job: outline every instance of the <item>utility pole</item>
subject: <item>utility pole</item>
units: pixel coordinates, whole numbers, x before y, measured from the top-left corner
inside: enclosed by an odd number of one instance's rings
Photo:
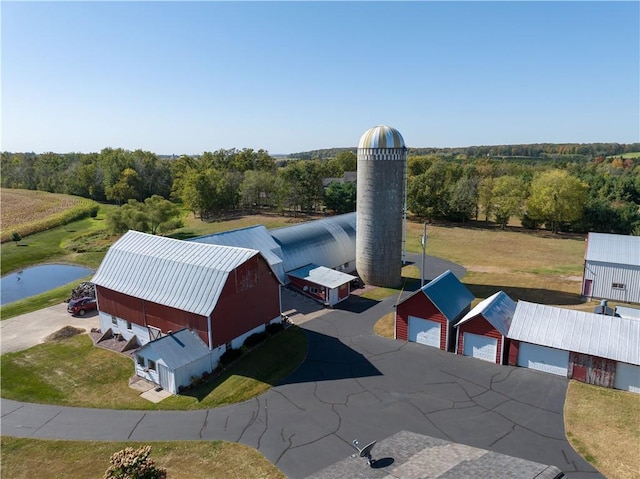
[[[423,234],[421,239],[422,249],[422,255],[421,276],[421,289],[424,285],[425,281],[425,254],[427,239],[426,222],[424,223],[424,227]]]

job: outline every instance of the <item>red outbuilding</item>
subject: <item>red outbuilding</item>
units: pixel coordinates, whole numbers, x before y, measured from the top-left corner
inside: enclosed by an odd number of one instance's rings
[[[425,344],[446,351],[453,351],[455,338],[453,326],[469,309],[474,296],[458,279],[451,271],[448,270],[414,293],[408,296],[398,303],[396,310],[395,333],[397,339]]]
[[[499,364],[507,364],[508,346],[509,341],[507,337],[510,325],[517,305],[506,293],[500,291],[479,303],[456,324],[457,331],[456,350],[457,354],[469,356]]]

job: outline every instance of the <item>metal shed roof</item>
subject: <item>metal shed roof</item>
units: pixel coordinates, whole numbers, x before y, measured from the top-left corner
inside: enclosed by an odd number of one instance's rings
[[[311,263],[330,268],[335,268],[341,265],[355,260],[356,213],[354,212],[287,227],[270,230],[271,235],[281,248],[285,271],[289,272]]]
[[[222,245],[246,248],[250,249],[259,250],[267,260],[278,276],[281,282],[286,282],[286,277],[283,264],[281,247],[273,238],[264,225],[258,225],[194,238],[189,240],[198,243]]]
[[[91,281],[97,285],[131,296],[208,317],[216,305],[229,273],[254,256],[260,253],[256,250],[183,241],[134,231],[129,231],[111,246],[96,273]]]
[[[136,355],[140,355],[144,356],[152,350],[158,357],[162,359],[171,370],[175,370],[210,354],[210,350],[202,340],[192,331],[186,328],[161,337],[144,345],[137,350]]]
[[[600,233],[589,233],[585,259],[588,261],[593,261],[626,265],[640,266],[640,236],[621,235]]]
[[[477,316],[481,315],[497,330],[505,337],[508,333],[509,329],[516,307],[516,302],[511,299],[506,293],[500,291],[483,300],[479,303],[460,320],[455,326],[459,326]]]
[[[640,320],[640,309],[632,308],[630,307],[616,306],[615,313],[624,318]]]
[[[288,275],[315,283],[321,286],[333,289],[350,282],[356,278],[355,276],[314,264],[310,264],[289,272]]]
[[[590,313],[519,301],[510,326],[508,337],[512,339],[559,349],[597,356],[640,366],[640,321],[632,319]]]
[[[468,307],[474,298],[473,294],[468,290],[450,270],[447,270],[415,292],[401,299],[397,304],[401,304],[416,294],[423,293],[438,309],[446,318],[449,322],[456,319],[464,309]]]

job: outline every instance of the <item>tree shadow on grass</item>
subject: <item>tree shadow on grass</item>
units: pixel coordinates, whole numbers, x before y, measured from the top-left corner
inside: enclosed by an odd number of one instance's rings
[[[585,303],[580,294],[537,288],[529,288],[515,287],[500,285],[486,285],[464,284],[473,294],[477,298],[486,298],[501,290],[514,300],[522,300],[530,302],[542,304],[565,305],[577,305]]]

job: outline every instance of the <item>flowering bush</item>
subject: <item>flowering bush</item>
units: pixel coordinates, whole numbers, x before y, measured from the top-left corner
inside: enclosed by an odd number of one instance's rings
[[[110,459],[111,464],[105,473],[104,479],[166,479],[166,470],[155,467],[154,461],[149,458],[151,446],[147,445],[136,449],[128,447],[113,454]]]

